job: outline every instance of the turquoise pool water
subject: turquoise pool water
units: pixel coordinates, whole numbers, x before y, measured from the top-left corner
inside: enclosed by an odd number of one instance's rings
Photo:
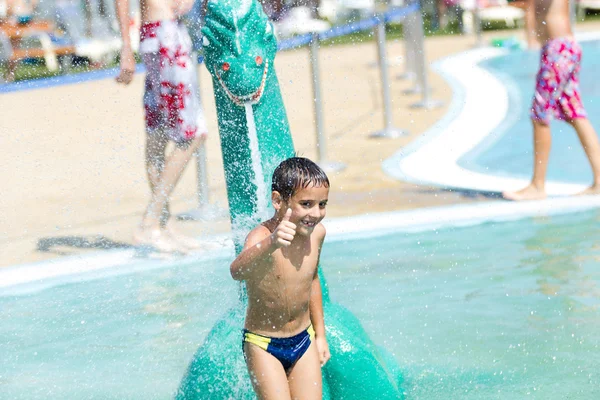
[[[600,210],[560,216],[393,235],[327,243],[322,258],[333,300],[349,308],[359,318],[374,341],[392,351],[404,371],[407,399],[504,399],[527,398],[550,399],[600,399],[600,373],[597,368],[600,357],[600,279],[598,233]],[[88,281],[86,276],[24,295],[3,293],[0,303],[0,399],[170,399],[191,358],[216,320],[237,301],[237,285],[227,276],[230,256],[214,259],[170,267],[148,262],[142,269],[114,271],[112,276],[95,275]]]
[[[504,176],[531,177],[533,158],[532,153],[533,143],[529,109],[534,91],[535,77],[539,63],[539,51],[514,51],[506,55],[489,60],[480,64],[497,76],[509,88],[509,111],[505,120],[492,134],[489,138],[459,160],[459,164],[466,168]],[[553,132],[553,146],[548,169],[548,179],[576,183],[590,183],[592,178],[591,170],[574,130],[567,124],[555,120],[551,125]],[[597,130],[600,130],[600,82],[597,71],[600,70],[600,41],[582,41],[583,53],[581,77],[581,93],[590,120]]]

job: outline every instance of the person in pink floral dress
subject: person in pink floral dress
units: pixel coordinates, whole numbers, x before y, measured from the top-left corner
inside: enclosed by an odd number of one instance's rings
[[[600,194],[600,144],[595,130],[589,121],[579,93],[579,77],[582,49],[573,36],[570,23],[569,0],[529,0],[527,13],[533,13],[535,39],[543,44],[539,71],[537,75],[535,92],[531,108],[534,136],[534,171],[531,183],[526,187],[516,192],[503,192],[503,198],[510,200],[532,200],[546,198],[545,184],[547,167],[551,145],[550,120],[555,119],[563,120],[573,126],[577,133],[590,163],[593,174],[593,181],[590,187],[580,194]]]
[[[146,68],[145,88],[143,99],[147,137],[146,148],[146,164],[151,193],[151,198],[140,225],[134,235],[134,244],[148,246],[164,252],[185,252],[198,247],[198,242],[176,230],[169,211],[169,197],[193,154],[206,138],[207,130],[200,98],[196,72],[192,56],[192,44],[187,30],[179,19],[193,7],[194,0],[141,0],[140,54]],[[129,38],[129,0],[115,0],[123,44],[121,49],[120,72],[116,79],[119,83],[128,84],[132,81],[135,70],[135,61]],[[171,153],[167,155],[167,144],[172,141],[175,146]]]

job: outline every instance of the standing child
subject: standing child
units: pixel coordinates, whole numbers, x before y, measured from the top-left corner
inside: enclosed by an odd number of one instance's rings
[[[259,399],[322,399],[322,380],[320,367],[326,363],[330,356],[325,334],[322,304],[322,294],[318,274],[319,256],[325,236],[325,229],[321,222],[325,216],[329,190],[329,181],[325,173],[313,162],[305,158],[294,157],[283,161],[274,171],[272,182],[272,203],[276,213],[271,219],[259,225],[249,233],[243,250],[231,265],[231,275],[236,280],[245,281],[248,295],[248,303],[243,340],[243,349],[252,384]]]
[[[186,28],[181,21],[181,17],[192,9],[195,0],[140,0],[141,19],[140,40],[140,53],[146,69],[143,103],[146,129],[146,165],[151,197],[139,227],[134,235],[134,244],[148,246],[164,252],[187,251],[200,247],[195,239],[184,235],[176,229],[170,214],[169,202],[170,196],[192,156],[208,135],[200,98],[195,67],[192,57],[192,43]],[[119,24],[123,43],[120,58],[120,72],[116,81],[126,85],[132,81],[135,70],[135,60],[129,37],[129,0],[115,0]],[[167,149],[169,142],[175,143],[170,154]]]
[[[534,171],[532,181],[527,187],[515,192],[503,192],[503,198],[510,200],[533,200],[546,198],[545,184],[547,167],[551,145],[550,121],[554,118],[568,122],[576,131],[592,168],[593,176],[592,185],[581,194],[600,194],[600,145],[595,131],[588,119],[580,97],[579,88],[579,74],[582,51],[572,34],[569,9],[569,0],[529,0],[527,13],[534,13],[534,18],[528,19],[535,22],[535,34],[543,45],[540,65],[531,113],[534,135]]]

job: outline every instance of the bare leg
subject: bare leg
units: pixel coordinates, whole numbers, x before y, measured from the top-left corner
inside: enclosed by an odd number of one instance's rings
[[[580,194],[584,195],[589,194],[600,194],[600,143],[595,130],[587,118],[578,118],[570,122],[578,134],[578,135],[585,152],[587,156],[593,172],[593,181],[591,186]]]
[[[517,201],[542,199],[546,197],[545,188],[545,184],[548,162],[551,146],[551,137],[550,126],[533,119],[534,141],[534,171],[532,181],[527,187],[515,192],[505,192],[502,194],[505,199]]]
[[[146,155],[146,170],[151,193],[152,196],[157,189],[165,163],[165,157],[168,140],[165,135],[158,133],[154,133],[147,136],[145,157]],[[134,233],[134,243],[140,245],[148,245],[164,252],[172,252],[177,250],[176,244],[166,235],[161,230],[161,225],[160,220],[158,223],[144,217],[141,225],[138,230]],[[161,216],[163,220],[165,216]]]
[[[151,200],[145,215],[143,225],[148,226],[160,226],[160,219],[164,208],[168,201],[168,199],[180,178],[186,166],[196,150],[205,138],[196,138],[187,147],[176,147],[166,159],[158,182],[154,187]]]
[[[291,399],[290,392],[288,385],[288,379],[281,363],[273,356],[257,346],[248,343],[244,343],[244,349],[246,362],[254,390],[259,400],[287,400]]]
[[[161,227],[166,234],[173,240],[184,247],[183,251],[199,249],[201,247],[201,243],[197,240],[182,233],[176,228],[176,223],[170,216],[168,198],[167,196],[161,215]],[[185,149],[185,160],[180,160],[185,163],[182,167],[171,190],[171,193],[189,161],[199,147],[205,140],[205,136],[202,136],[191,143],[189,147]],[[173,157],[178,148],[176,148],[171,157]]]
[[[146,163],[148,180],[152,194],[160,182],[160,178],[164,167],[167,148],[169,140],[164,134],[153,134],[148,136],[146,147]],[[170,217],[169,204],[168,197],[161,214],[160,221],[160,226],[164,227]]]
[[[167,144],[159,140],[149,142],[147,149],[148,176],[152,192],[151,199],[142,221],[141,227],[134,237],[135,241],[139,244],[149,244],[162,251],[169,252],[183,249],[179,248],[165,232],[161,232],[163,215],[167,206],[169,197],[180,178],[186,166],[199,145],[204,141],[204,135],[194,140],[185,147],[176,147],[166,159],[161,154],[161,148],[164,152]]]
[[[292,368],[288,375],[289,386],[292,400],[318,400],[322,399],[322,380],[321,367],[318,354],[314,341],[303,356],[296,363]]]

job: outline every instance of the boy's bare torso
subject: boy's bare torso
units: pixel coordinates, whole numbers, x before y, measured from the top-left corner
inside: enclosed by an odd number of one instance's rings
[[[194,0],[140,0],[141,18],[142,22],[151,22],[165,20],[173,20],[185,14],[190,11],[194,3]]]
[[[312,283],[317,269],[320,241],[318,232],[324,232],[323,226],[318,226],[314,233],[299,243],[286,248],[281,248],[273,253],[269,259],[271,266],[263,276],[253,276],[246,281],[248,296],[248,307],[246,317],[245,328],[255,333],[273,337],[287,337],[292,336],[306,329],[310,324],[310,317],[309,308]],[[270,226],[268,222],[259,228],[272,232],[275,226]]]
[[[530,0],[533,2],[535,18],[535,29],[537,38],[542,44],[552,39],[572,36],[569,8],[569,0]]]

